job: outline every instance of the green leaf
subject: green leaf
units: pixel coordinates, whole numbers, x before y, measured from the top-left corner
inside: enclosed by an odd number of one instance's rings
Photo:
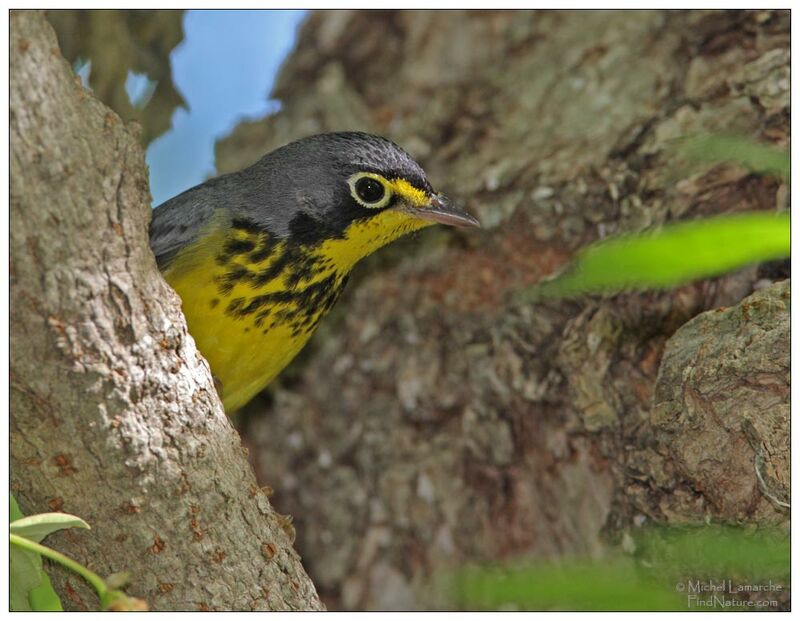
[[[39,610],[43,611],[62,610],[60,601],[53,590],[48,577],[42,570],[42,555],[58,563],[84,578],[97,592],[103,609],[114,610],[147,610],[146,602],[128,596],[118,589],[128,581],[129,575],[125,572],[110,575],[107,581],[79,563],[59,552],[39,543],[43,538],[60,529],[76,527],[89,529],[89,525],[78,517],[60,513],[40,514],[24,518],[12,494],[10,514],[14,519],[10,527],[11,575],[11,594],[12,610]]]
[[[33,541],[39,542],[52,533],[65,528],[80,528],[89,529],[90,527],[85,521],[73,515],[62,513],[44,513],[17,519],[10,524],[10,532]]]
[[[681,139],[679,143],[682,151],[689,159],[699,162],[708,163],[730,162],[739,164],[754,172],[769,174],[785,179],[789,179],[790,167],[790,159],[788,150],[780,149],[770,145],[766,145],[741,136],[725,135],[698,135],[692,137]]]
[[[12,611],[29,611],[33,610],[29,597],[29,593],[42,584],[43,571],[41,557],[37,554],[22,549],[12,544],[9,548],[10,564],[10,607]]]
[[[13,494],[10,494],[10,505],[9,520],[13,522],[14,521],[23,517],[24,517]]]
[[[57,594],[54,590],[51,582],[46,572],[42,572],[42,583],[37,587],[30,591],[29,595],[29,599],[33,611],[64,611],[61,602]]]
[[[589,292],[616,292],[626,289],[647,289],[671,287],[698,279],[714,276],[752,264],[790,257],[790,228],[789,213],[753,212],[736,215],[723,215],[705,219],[669,224],[657,231],[633,235],[625,235],[598,242],[581,251],[568,269],[556,278],[542,283],[520,296],[524,299],[547,297],[570,297]]]
[[[10,605],[12,610],[27,611],[59,611],[63,610],[59,597],[54,590],[47,574],[43,571],[41,556],[37,554],[14,545],[9,545],[10,567]],[[11,493],[9,517],[13,522],[25,519],[14,497]]]

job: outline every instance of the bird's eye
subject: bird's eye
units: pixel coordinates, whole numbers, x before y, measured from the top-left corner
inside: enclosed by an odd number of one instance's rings
[[[392,191],[387,181],[377,174],[368,172],[354,174],[349,180],[352,195],[355,200],[364,207],[372,209],[379,209],[387,206],[392,198]]]
[[[361,199],[367,203],[377,203],[385,196],[385,189],[382,183],[372,178],[366,177],[362,177],[356,182],[355,187],[356,192]]]

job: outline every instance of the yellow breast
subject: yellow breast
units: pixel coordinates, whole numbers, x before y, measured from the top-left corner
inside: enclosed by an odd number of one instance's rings
[[[313,247],[293,245],[288,240],[275,240],[267,233],[246,225],[217,227],[191,246],[180,252],[164,271],[165,278],[181,297],[189,330],[220,383],[224,407],[229,414],[240,408],[267,385],[299,352],[313,333],[321,319],[337,301],[354,263],[378,248],[406,233],[423,227],[428,224],[398,212],[387,211],[379,216],[352,224],[342,238],[327,240]]]

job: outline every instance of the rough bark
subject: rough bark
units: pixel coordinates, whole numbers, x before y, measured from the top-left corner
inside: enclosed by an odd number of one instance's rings
[[[89,521],[92,531],[69,531],[51,536],[46,542],[103,575],[127,570],[132,575],[128,593],[146,600],[152,609],[318,609],[321,605],[292,545],[288,527],[258,487],[238,437],[222,411],[208,368],[187,332],[176,295],[159,276],[148,242],[149,195],[143,154],[136,137],[115,114],[87,92],[61,56],[52,29],[39,11],[14,11],[11,16],[11,462],[12,488],[26,514],[64,510]],[[93,592],[75,575],[52,566],[56,587],[69,609],[96,608]]]
[[[650,468],[655,484],[664,489],[675,488],[677,480],[689,481],[714,511],[734,520],[769,522],[777,517],[773,508],[761,501],[764,496],[780,511],[788,512],[790,459],[789,402],[790,378],[790,289],[788,279],[756,292],[733,308],[722,308],[699,315],[680,328],[667,342],[655,387],[651,422],[654,433],[654,449],[663,460],[663,468]],[[672,512],[676,507],[665,504],[661,508],[667,516],[688,518]]]
[[[693,169],[671,146],[675,137],[698,132],[738,133],[787,147],[789,138],[789,20],[787,11],[669,12],[367,12],[327,11],[311,15],[274,88],[283,110],[265,121],[245,123],[217,147],[219,171],[241,168],[272,148],[305,134],[328,130],[367,129],[396,139],[421,160],[435,186],[466,204],[485,223],[483,233],[432,230],[396,245],[363,264],[311,349],[264,401],[252,405],[245,435],[259,474],[276,487],[276,506],[297,516],[299,548],[309,560],[309,570],[328,605],[347,608],[413,608],[438,604],[430,579],[458,562],[600,554],[641,524],[711,519],[787,526],[788,514],[756,484],[754,446],[765,445],[764,472],[776,497],[787,485],[788,378],[782,365],[763,356],[763,346],[740,347],[736,330],[786,344],[785,311],[774,307],[760,333],[751,301],[735,310],[737,321],[703,320],[720,348],[733,346],[741,359],[712,375],[692,339],[681,331],[670,343],[654,410],[653,396],[666,344],[680,326],[707,309],[736,304],[764,277],[756,267],[670,291],[529,305],[511,303],[508,295],[563,266],[577,248],[601,236],[647,228],[677,218],[787,206],[789,189],[780,182],[727,164]],[[681,416],[689,398],[678,386],[683,369],[693,369],[694,391],[731,391],[748,406],[726,421],[730,407]],[[688,447],[696,423],[702,426],[704,441]],[[717,457],[720,439],[732,449],[722,462]]]

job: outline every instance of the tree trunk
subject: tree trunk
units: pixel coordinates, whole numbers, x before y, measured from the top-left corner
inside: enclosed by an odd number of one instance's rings
[[[760,293],[721,319],[706,318],[677,333],[678,327],[707,309],[734,305],[771,280],[756,267],[669,291],[529,305],[510,302],[514,292],[562,267],[579,247],[599,237],[651,227],[673,219],[787,206],[787,185],[727,164],[694,168],[671,147],[674,137],[700,132],[735,133],[789,147],[789,11],[325,12],[309,17],[275,87],[282,111],[264,121],[244,123],[217,147],[219,172],[242,168],[270,149],[299,136],[326,130],[366,129],[392,137],[421,160],[435,187],[465,203],[484,223],[483,233],[431,230],[380,253],[362,265],[308,353],[272,391],[272,399],[251,405],[246,437],[258,470],[276,489],[277,506],[298,516],[299,547],[327,604],[347,608],[415,608],[439,603],[426,585],[446,568],[469,561],[601,554],[643,524],[719,520],[787,526],[788,454],[788,302],[779,284]]]
[[[85,90],[61,56],[52,29],[39,11],[14,11],[11,16],[11,452],[12,488],[26,514],[62,509],[89,521],[92,531],[69,531],[51,536],[46,542],[102,575],[126,570],[132,577],[126,592],[146,600],[153,610],[229,609],[318,609],[322,607],[292,545],[289,526],[273,509],[255,480],[238,436],[223,413],[208,368],[187,332],[176,294],[160,278],[148,243],[149,194],[143,154],[137,140],[116,115]],[[75,575],[51,565],[56,587],[69,609],[97,608],[93,592]]]

